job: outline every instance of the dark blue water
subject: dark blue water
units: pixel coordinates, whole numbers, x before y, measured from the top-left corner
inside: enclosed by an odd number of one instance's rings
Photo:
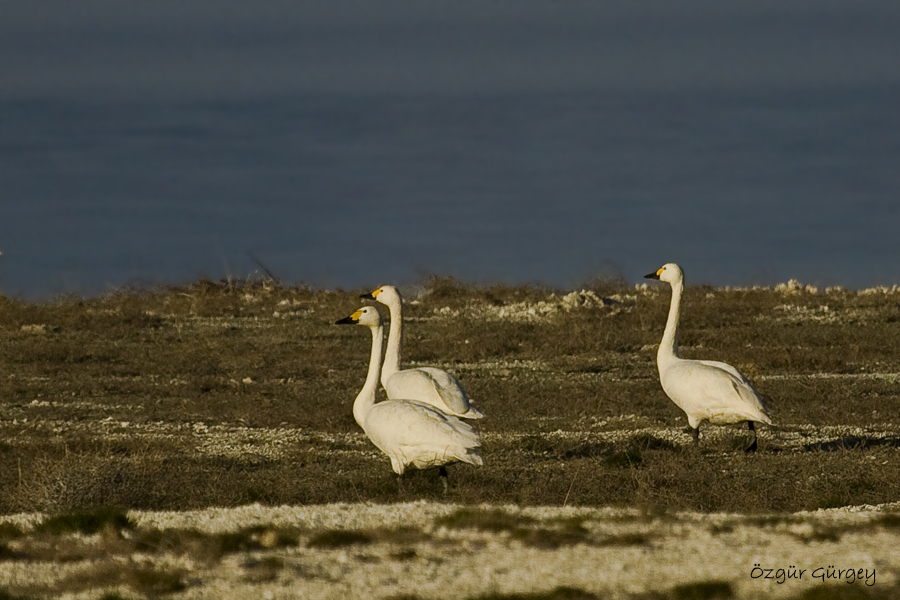
[[[900,35],[900,11],[887,4],[734,5],[727,11],[711,3],[645,4],[640,9],[592,3],[399,3],[380,13],[367,4],[266,4],[261,10],[236,3],[130,9],[96,1],[76,15],[62,3],[45,14],[16,5],[0,32],[0,290],[10,296],[43,297],[62,292],[94,293],[132,283],[177,283],[206,277],[242,277],[264,265],[284,281],[351,288],[414,281],[425,274],[454,275],[468,281],[539,282],[568,288],[597,276],[621,275],[633,282],[666,261],[680,261],[692,283],[741,284],[799,280],[856,287],[900,282]]]

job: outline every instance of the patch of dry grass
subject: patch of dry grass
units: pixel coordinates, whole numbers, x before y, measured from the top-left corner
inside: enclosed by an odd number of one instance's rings
[[[683,415],[660,390],[654,360],[668,305],[668,289],[635,290],[615,281],[596,281],[586,286],[609,303],[552,311],[529,320],[485,318],[483,306],[515,310],[557,302],[564,292],[535,286],[472,286],[452,279],[432,278],[406,306],[405,364],[433,364],[453,371],[488,418],[478,424],[484,434],[485,467],[458,466],[450,468],[451,500],[466,503],[494,503],[643,506],[651,510],[789,511],[897,500],[893,482],[900,479],[900,436],[883,434],[894,427],[900,390],[900,304],[895,295],[688,288],[685,293],[681,347],[687,357],[724,359],[745,371],[768,400],[780,429],[762,428],[758,456],[745,457],[737,450],[748,442],[746,429],[703,427],[699,452],[690,447]],[[180,509],[252,503],[283,504],[440,499],[442,487],[434,472],[411,473],[400,490],[387,460],[361,434],[349,410],[365,376],[370,340],[358,331],[331,325],[360,305],[359,290],[333,292],[279,286],[267,281],[201,282],[186,287],[116,292],[92,299],[65,297],[49,302],[0,301],[0,366],[0,513],[39,511],[58,513],[107,506],[153,509]]]
[[[585,544],[599,546],[641,546],[649,543],[652,536],[638,532],[614,533],[594,533],[585,526],[584,519],[579,517],[539,521],[527,515],[509,512],[501,509],[461,509],[435,520],[435,526],[451,529],[470,529],[482,532],[507,534],[510,540],[514,540],[527,546],[548,550],[579,544]]]
[[[83,569],[78,573],[62,580],[55,587],[56,591],[69,593],[96,589],[124,587],[145,597],[159,597],[184,590],[187,586],[184,580],[184,573],[177,570],[162,570],[135,564],[105,564]]]
[[[900,591],[897,586],[891,586],[867,588],[854,587],[843,585],[835,585],[822,585],[810,588],[800,595],[796,596],[796,600],[890,600],[897,597],[897,595]]]
[[[562,586],[549,591],[543,592],[504,594],[490,594],[477,596],[471,600],[598,600],[598,596],[580,589]]]

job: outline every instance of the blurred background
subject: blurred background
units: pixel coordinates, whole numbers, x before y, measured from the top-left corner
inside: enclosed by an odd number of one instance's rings
[[[408,283],[434,273],[478,283],[539,283],[570,289],[599,276],[635,281],[667,261],[680,262],[692,284],[737,285],[770,284],[796,277],[804,283],[861,287],[900,282],[900,3],[885,1],[685,1],[602,2],[578,0],[251,2],[228,0],[125,2],[109,0],[23,2],[0,0],[0,290],[6,295],[36,300],[67,292],[90,295],[125,285],[179,284],[203,277],[244,277],[264,266],[285,283],[351,288]]]

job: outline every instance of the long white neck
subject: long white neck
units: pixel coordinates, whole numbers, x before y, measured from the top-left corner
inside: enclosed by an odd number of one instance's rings
[[[353,412],[354,418],[359,425],[365,429],[364,424],[366,416],[375,403],[376,394],[381,366],[381,356],[383,344],[383,328],[380,324],[370,328],[372,333],[372,346],[367,376],[365,383],[362,389],[355,400],[353,406]]]
[[[400,370],[400,355],[402,336],[402,317],[401,313],[402,309],[400,299],[392,302],[388,305],[390,313],[390,322],[388,340],[381,377],[382,383],[386,388],[386,383],[396,372]]]
[[[657,354],[657,362],[660,366],[665,363],[678,358],[677,336],[680,319],[680,308],[683,289],[683,283],[680,279],[671,284],[672,290],[671,302],[665,330]]]

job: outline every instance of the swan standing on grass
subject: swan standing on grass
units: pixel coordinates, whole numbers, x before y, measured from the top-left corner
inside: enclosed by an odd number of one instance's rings
[[[394,472],[402,476],[409,465],[419,469],[439,467],[445,493],[448,487],[445,465],[457,462],[464,462],[479,466],[483,464],[478,433],[468,424],[455,417],[447,415],[430,405],[415,401],[391,400],[376,403],[375,399],[381,367],[381,356],[383,341],[383,327],[380,313],[373,306],[365,306],[348,317],[338,320],[335,324],[353,324],[368,326],[372,333],[372,346],[367,377],[364,385],[353,405],[354,418],[372,442],[390,458]]]
[[[664,333],[657,354],[657,364],[662,387],[671,400],[686,413],[692,432],[694,446],[698,444],[700,422],[705,421],[719,425],[748,421],[748,429],[754,432],[753,443],[744,451],[753,453],[758,447],[754,421],[772,424],[764,402],[743,375],[730,365],[718,361],[690,360],[679,358],[677,348],[677,336],[680,317],[680,307],[683,290],[683,272],[677,264],[669,263],[644,277],[670,283],[672,290],[671,304]]]
[[[375,300],[387,306],[390,312],[390,325],[387,346],[381,378],[382,385],[391,400],[408,399],[420,401],[434,406],[449,415],[470,419],[478,419],[484,416],[482,412],[470,405],[468,396],[456,378],[444,370],[428,367],[401,370],[399,357],[402,338],[401,296],[395,287],[386,285],[360,297]]]

